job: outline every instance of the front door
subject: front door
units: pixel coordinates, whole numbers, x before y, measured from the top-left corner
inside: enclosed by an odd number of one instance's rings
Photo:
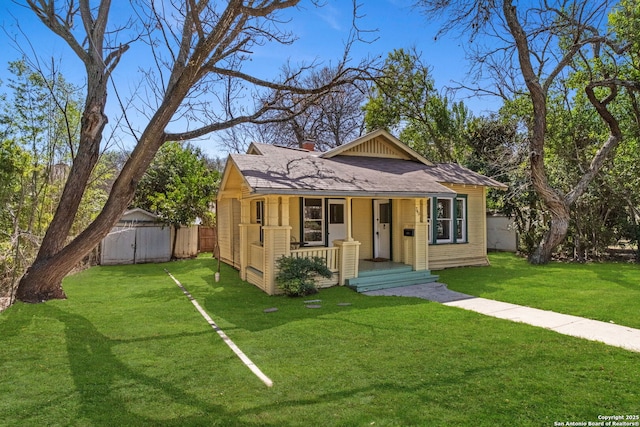
[[[346,221],[345,214],[346,216],[346,201],[343,199],[329,199],[328,204],[328,245],[331,245],[334,240],[343,240],[347,238]]]
[[[374,200],[374,243],[374,258],[390,259],[391,255],[391,203],[389,199],[384,200]]]

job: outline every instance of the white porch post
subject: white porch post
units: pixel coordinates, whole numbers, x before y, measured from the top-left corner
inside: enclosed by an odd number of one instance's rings
[[[350,242],[354,242],[352,231],[352,198],[350,197],[346,197],[346,226],[347,232],[346,241]],[[356,275],[357,277],[357,272]]]

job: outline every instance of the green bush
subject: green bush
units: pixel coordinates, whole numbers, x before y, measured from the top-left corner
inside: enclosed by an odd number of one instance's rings
[[[290,256],[283,256],[277,260],[276,264],[279,271],[275,278],[276,284],[287,296],[303,296],[316,293],[315,278],[318,275],[326,278],[330,278],[332,273],[326,266],[324,259],[319,257],[301,258]]]

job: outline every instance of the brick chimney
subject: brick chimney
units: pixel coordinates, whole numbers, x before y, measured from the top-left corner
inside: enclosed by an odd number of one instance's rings
[[[315,149],[315,141],[311,140],[305,140],[302,144],[302,148],[309,151],[314,151]]]

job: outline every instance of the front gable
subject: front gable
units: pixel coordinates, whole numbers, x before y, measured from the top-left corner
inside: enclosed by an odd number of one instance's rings
[[[433,164],[386,131],[381,129],[365,135],[347,144],[338,147],[324,153],[320,157],[327,159],[333,158],[337,156],[355,156],[381,158],[416,161],[431,167]]]
[[[248,186],[248,185],[244,176],[233,159],[232,155],[230,155],[227,160],[222,176],[221,182],[218,193],[218,198],[225,197],[240,197],[242,190]]]

